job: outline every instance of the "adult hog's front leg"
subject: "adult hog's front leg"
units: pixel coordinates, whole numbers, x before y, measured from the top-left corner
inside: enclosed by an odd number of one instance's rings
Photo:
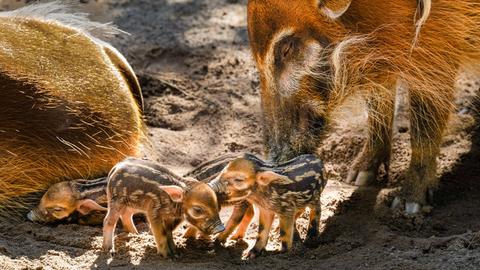
[[[368,137],[361,152],[357,156],[347,177],[347,182],[352,183],[358,186],[365,186],[370,184],[376,180],[378,171],[382,164],[388,165],[390,157],[391,147],[392,127],[394,112],[394,86],[389,86],[393,91],[386,91],[382,89],[367,98],[368,120]]]
[[[395,198],[392,207],[396,207],[405,204],[405,212],[408,214],[417,214],[421,209],[421,207],[432,201],[433,191],[437,184],[436,170],[437,166],[436,158],[439,152],[439,146],[441,142],[442,134],[447,122],[449,115],[453,109],[453,87],[452,89],[438,90],[435,94],[421,95],[416,91],[411,91],[410,97],[411,101],[411,134],[412,156],[409,168],[405,175],[405,180],[402,191],[402,196]]]

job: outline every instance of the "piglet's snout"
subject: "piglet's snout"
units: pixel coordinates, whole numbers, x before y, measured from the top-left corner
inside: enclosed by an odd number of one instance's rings
[[[212,233],[212,234],[216,234],[224,231],[225,229],[224,225],[221,223],[217,225],[214,229]]]
[[[219,218],[217,218],[214,223],[210,226],[210,234],[216,234],[224,231],[225,229],[225,228],[223,224]]]
[[[34,210],[31,210],[27,215],[27,219],[33,222],[42,222],[43,220],[43,219],[39,217],[37,213],[39,211]]]
[[[217,177],[217,178],[207,184],[217,193],[222,194],[226,194],[228,191],[226,185],[221,181],[219,177]]]
[[[31,210],[27,215],[28,220],[29,220],[33,222],[34,220],[33,214]]]

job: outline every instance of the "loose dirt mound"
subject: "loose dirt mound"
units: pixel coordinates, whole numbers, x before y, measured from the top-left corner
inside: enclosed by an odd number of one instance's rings
[[[252,261],[242,261],[242,252],[254,243],[257,222],[251,225],[245,242],[238,243],[230,242],[226,248],[199,241],[186,242],[180,237],[181,229],[176,234],[181,256],[175,261],[162,260],[156,254],[153,239],[145,224],[139,225],[140,235],[129,235],[119,232],[116,242],[117,254],[113,257],[101,253],[101,228],[72,225],[42,226],[26,222],[18,224],[0,223],[0,266],[4,269],[65,269],[108,268],[215,269],[237,268],[316,269],[450,269],[465,268],[474,269],[480,267],[480,187],[480,137],[473,121],[475,112],[472,96],[480,87],[469,78],[461,80],[457,115],[453,117],[442,148],[439,173],[441,180],[434,210],[424,217],[407,218],[384,207],[409,161],[408,141],[409,137],[405,105],[398,106],[394,156],[388,180],[386,176],[373,187],[358,189],[342,182],[355,155],[360,150],[363,140],[364,115],[358,101],[352,101],[340,115],[338,123],[319,151],[325,161],[330,182],[322,198],[322,243],[316,249],[307,249],[298,242],[291,254],[277,254],[273,252]],[[82,1],[81,8],[91,12],[94,19],[113,22],[132,35],[120,37],[113,42],[132,63],[140,78],[146,101],[146,115],[151,143],[145,154],[179,173],[184,173],[200,163],[227,152],[250,152],[261,154],[262,146],[258,80],[248,47],[246,27],[246,1],[224,0],[195,1],[175,0],[99,0],[95,1]],[[0,0],[0,8],[9,9],[24,4],[15,0]],[[274,250],[279,248],[277,224],[268,248]],[[297,223],[300,233],[305,233],[306,220],[302,219]]]

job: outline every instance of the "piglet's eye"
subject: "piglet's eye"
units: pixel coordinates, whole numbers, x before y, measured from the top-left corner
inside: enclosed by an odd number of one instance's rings
[[[193,207],[193,210],[196,215],[200,215],[204,213],[204,210],[200,207],[195,207],[197,206]]]
[[[51,212],[58,212],[66,210],[62,207],[55,207],[53,208],[49,208],[48,211]]]
[[[239,183],[243,182],[244,179],[240,178],[236,178],[235,177],[234,182]]]

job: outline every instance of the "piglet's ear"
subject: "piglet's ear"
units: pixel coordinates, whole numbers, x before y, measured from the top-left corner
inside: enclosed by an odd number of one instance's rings
[[[265,186],[269,185],[272,182],[279,179],[286,177],[286,176],[278,174],[272,171],[263,171],[265,172],[261,172],[257,173],[256,180],[258,184]]]
[[[340,17],[347,11],[350,6],[352,0],[319,0],[319,7],[326,16],[332,19],[336,19]]]
[[[183,189],[177,186],[172,185],[170,186],[160,186],[160,187],[163,191],[167,192],[171,199],[175,202],[181,202],[183,199]]]
[[[86,200],[81,200],[77,205],[76,209],[80,214],[85,215],[92,211],[107,211],[108,209],[104,207],[101,206],[93,200],[89,199],[84,199]]]

